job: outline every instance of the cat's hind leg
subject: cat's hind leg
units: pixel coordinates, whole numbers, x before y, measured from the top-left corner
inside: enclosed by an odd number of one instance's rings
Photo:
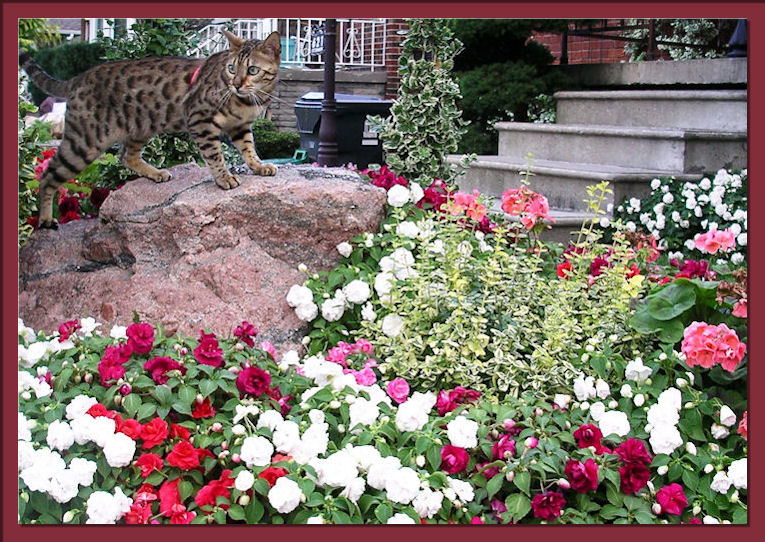
[[[257,154],[255,148],[254,139],[251,128],[249,123],[230,131],[230,133],[233,142],[239,150],[248,166],[256,175],[267,176],[271,176],[276,174],[277,169],[274,164],[263,164]]]
[[[156,168],[144,161],[141,155],[141,151],[147,140],[134,138],[130,138],[122,142],[120,159],[124,166],[140,175],[148,178],[156,182],[165,182],[170,180],[172,176],[167,170],[160,170]]]

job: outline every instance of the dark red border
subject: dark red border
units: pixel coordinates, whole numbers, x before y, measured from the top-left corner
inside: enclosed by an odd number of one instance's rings
[[[615,537],[645,541],[648,537],[718,540],[722,537],[734,537],[738,540],[753,538],[765,524],[754,505],[762,502],[759,483],[765,471],[756,460],[750,461],[749,504],[751,525],[720,527],[613,527],[603,526],[531,527],[424,527],[398,527],[394,529],[377,527],[333,527],[326,528],[259,526],[253,529],[241,526],[207,527],[150,528],[89,526],[44,527],[18,526],[16,510],[15,442],[17,397],[15,390],[16,370],[18,263],[16,220],[17,212],[16,171],[16,119],[17,17],[80,17],[84,16],[131,17],[220,16],[253,17],[302,16],[307,17],[405,17],[566,18],[696,17],[749,19],[750,159],[750,199],[764,203],[763,160],[759,152],[765,107],[761,90],[765,87],[762,61],[765,21],[765,10],[762,2],[710,3],[689,2],[583,3],[550,2],[522,3],[492,2],[461,3],[439,2],[342,2],[327,3],[285,2],[199,3],[187,0],[180,11],[178,3],[157,2],[109,3],[105,2],[58,4],[60,3],[3,3],[3,136],[2,239],[3,467],[2,471],[3,541],[62,540],[76,542],[96,541],[123,542],[163,540],[171,536],[187,541],[207,541],[212,537],[263,537],[269,540],[304,537],[332,540],[365,538],[388,541],[395,536],[434,536],[440,539],[461,540],[478,536],[495,537],[596,540]],[[764,285],[759,281],[765,255],[759,238],[765,221],[752,212],[749,239],[750,296],[758,300]],[[751,394],[749,448],[757,452],[761,441],[757,412],[762,411],[761,404]],[[756,340],[749,344],[750,384],[760,381],[761,349]],[[762,323],[764,317],[756,302],[750,305],[750,321],[752,326]],[[750,330],[749,338],[758,337]]]

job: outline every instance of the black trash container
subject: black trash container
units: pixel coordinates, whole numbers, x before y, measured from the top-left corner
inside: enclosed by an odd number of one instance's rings
[[[382,144],[377,134],[372,131],[367,119],[367,115],[378,115],[386,117],[390,114],[390,108],[393,102],[376,97],[346,94],[334,94],[337,105],[336,120],[339,164],[354,163],[360,168],[366,168],[369,163],[382,163]],[[319,133],[323,92],[308,92],[294,103],[301,148],[306,150],[310,159],[316,162],[318,158]]]

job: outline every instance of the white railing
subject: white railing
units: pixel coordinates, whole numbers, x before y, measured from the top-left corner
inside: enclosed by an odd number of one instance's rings
[[[281,59],[282,65],[318,67],[322,65],[321,53],[312,48],[312,44],[324,19],[274,18],[272,19],[236,19],[231,21],[233,33],[245,39],[263,39],[273,31],[280,31],[282,50]],[[337,40],[336,63],[337,67],[362,68],[372,70],[384,68],[385,64],[386,30],[386,19],[337,19]],[[200,30],[202,40],[194,55],[199,57],[208,55],[228,48],[228,42],[221,32],[221,28],[226,28],[226,22],[207,26]]]

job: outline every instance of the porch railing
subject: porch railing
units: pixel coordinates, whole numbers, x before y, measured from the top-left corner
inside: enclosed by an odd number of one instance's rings
[[[322,65],[321,53],[315,48],[324,19],[284,18],[264,18],[262,19],[235,19],[225,23],[209,25],[201,29],[202,41],[193,56],[205,56],[228,48],[228,42],[221,32],[221,28],[227,28],[238,36],[247,39],[263,39],[273,31],[280,31],[282,50],[281,59],[282,65],[317,67]],[[385,65],[386,31],[386,19],[337,19],[337,39],[336,62],[337,67],[362,68],[370,70],[383,69]]]

